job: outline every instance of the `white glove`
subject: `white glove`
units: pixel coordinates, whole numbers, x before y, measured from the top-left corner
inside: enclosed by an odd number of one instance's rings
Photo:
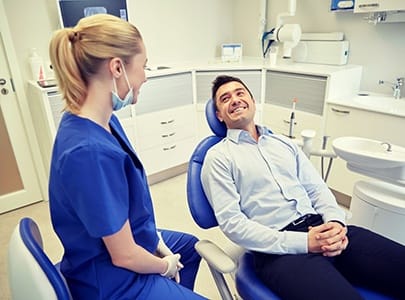
[[[178,271],[179,271],[178,267],[176,266],[179,264],[180,256],[181,258],[180,254],[172,254],[174,255],[169,255],[162,258],[164,260],[168,263],[168,265],[167,269],[164,273],[160,274],[165,277],[171,278],[175,278],[176,282],[179,283],[179,279],[180,279]]]
[[[157,231],[157,234],[159,238],[159,241],[157,247],[157,253],[160,257],[165,258],[168,256],[173,256],[173,252],[167,246],[164,242],[162,236],[161,237],[161,232]],[[179,271],[185,266],[178,260],[176,265],[177,271],[175,275],[171,277],[174,277],[176,282],[179,283],[180,281],[180,276]]]

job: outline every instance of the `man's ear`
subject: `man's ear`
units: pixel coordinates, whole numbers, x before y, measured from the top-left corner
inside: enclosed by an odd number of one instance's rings
[[[220,120],[219,121],[223,122],[223,119],[220,115],[219,111],[217,109],[216,113],[216,117]]]

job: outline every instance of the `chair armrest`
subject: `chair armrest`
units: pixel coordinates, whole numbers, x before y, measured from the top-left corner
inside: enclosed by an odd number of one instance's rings
[[[224,252],[221,248],[212,242],[207,240],[201,240],[195,244],[195,250],[199,253],[201,257],[205,259],[209,265],[221,273],[224,274],[230,273],[236,270],[237,264],[233,261],[229,255]]]

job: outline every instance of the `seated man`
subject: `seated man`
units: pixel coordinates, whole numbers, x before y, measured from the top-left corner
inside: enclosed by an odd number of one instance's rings
[[[221,230],[235,243],[253,252],[256,272],[269,288],[283,299],[362,299],[353,285],[361,286],[401,299],[405,299],[405,246],[360,227],[345,225],[345,213],[338,205],[333,195],[311,163],[299,148],[286,137],[269,133],[267,129],[254,123],[255,101],[251,93],[244,83],[238,78],[227,76],[218,76],[213,83],[212,97],[216,106],[218,120],[225,122],[228,129],[226,137],[208,151],[203,167],[201,177],[204,190],[212,206]]]

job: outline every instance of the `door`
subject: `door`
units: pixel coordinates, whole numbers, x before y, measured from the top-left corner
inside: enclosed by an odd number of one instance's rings
[[[0,26],[0,213],[15,209],[41,200],[40,188],[34,166],[22,120],[19,110],[17,99],[12,83],[9,66],[5,49],[2,29]]]

